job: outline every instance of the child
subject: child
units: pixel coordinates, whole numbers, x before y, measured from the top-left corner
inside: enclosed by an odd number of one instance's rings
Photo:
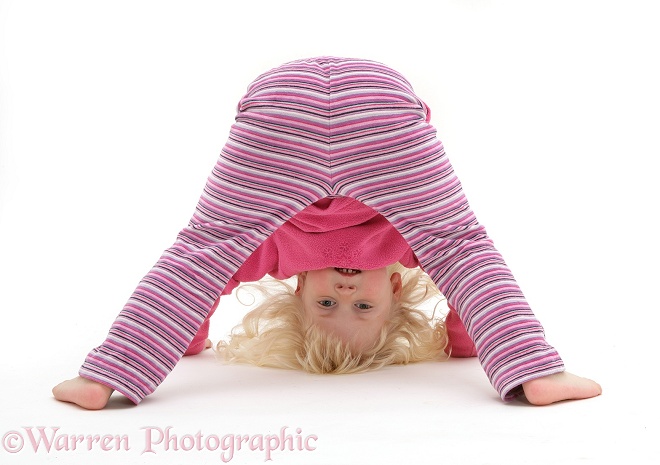
[[[467,356],[474,348],[489,379],[504,400],[523,393],[531,403],[542,405],[566,399],[588,398],[601,393],[597,383],[566,373],[557,351],[545,342],[543,331],[505,263],[474,215],[431,124],[429,108],[416,96],[404,76],[380,63],[364,60],[322,57],[291,62],[258,76],[239,103],[236,120],[190,222],[139,285],[112,326],[105,342],[88,355],[77,377],[53,388],[55,398],[91,409],[103,408],[115,389],[137,404],[157,388],[184,353],[194,354],[207,346],[208,320],[219,300],[240,282],[257,280],[267,273],[278,279],[298,275],[299,288],[295,293],[302,303],[306,320],[331,338],[339,339],[355,358],[378,342],[401,295],[402,284],[397,274],[386,269],[396,261],[409,268],[422,267],[455,310],[448,317],[458,339],[464,327],[472,342],[459,349]],[[439,332],[438,347],[446,343]],[[368,300],[361,295],[371,290]]]
[[[397,263],[389,267],[372,270],[355,270],[328,268],[300,273],[297,277],[297,286],[295,290],[284,282],[273,281],[253,286],[264,293],[262,303],[244,317],[243,324],[234,329],[230,342],[218,343],[218,350],[228,360],[280,368],[301,369],[313,373],[353,373],[391,364],[400,364],[445,358],[445,350],[452,350],[452,355],[471,356],[474,347],[462,326],[452,325],[452,347],[448,349],[448,335],[444,322],[436,321],[417,309],[421,304],[437,295],[437,287],[420,268],[408,269]],[[464,348],[454,335],[464,338]]]

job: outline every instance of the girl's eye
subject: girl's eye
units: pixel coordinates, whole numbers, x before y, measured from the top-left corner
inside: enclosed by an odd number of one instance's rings
[[[322,307],[330,307],[334,305],[334,301],[333,301],[329,299],[326,299],[318,301],[318,304]]]
[[[364,303],[358,303],[354,305],[360,310],[368,310],[372,308],[372,306],[368,304]]]

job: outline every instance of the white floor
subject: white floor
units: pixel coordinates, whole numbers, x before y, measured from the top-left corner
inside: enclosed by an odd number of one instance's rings
[[[361,2],[332,2],[333,9],[299,2],[117,2],[0,0],[0,361],[0,464],[145,464],[278,463],[289,464],[656,464],[660,458],[656,371],[659,318],[658,171],[660,112],[657,15],[645,1],[560,1],[544,4],[522,1],[438,1],[432,15],[426,2],[407,2],[409,13]],[[218,364],[210,351],[182,361],[157,391],[137,407],[117,395],[104,411],[90,412],[53,400],[50,387],[74,375],[87,352],[99,343],[135,285],[187,222],[232,121],[236,102],[255,75],[286,60],[325,54],[373,58],[401,70],[432,109],[435,124],[474,209],[512,269],[553,345],[559,349],[570,371],[600,381],[605,391],[600,398],[536,408],[521,401],[501,402],[475,359],[389,368],[362,375],[336,377]],[[222,338],[245,310],[228,297],[212,321],[212,339]],[[250,438],[239,450],[227,447],[238,436]],[[285,447],[268,453],[282,436]]]
[[[458,360],[389,368],[368,374],[348,376],[313,376],[298,372],[237,366],[219,366],[210,352],[184,359],[156,392],[137,407],[116,394],[105,411],[90,412],[49,398],[48,388],[70,373],[72,357],[56,357],[52,349],[62,352],[61,343],[46,342],[10,358],[10,363],[3,363],[3,371],[13,382],[4,388],[0,402],[2,411],[3,463],[114,463],[220,463],[223,459],[235,463],[263,463],[268,457],[268,446],[273,463],[328,464],[376,463],[381,464],[419,463],[486,464],[550,464],[657,463],[658,420],[650,389],[643,389],[644,378],[624,379],[620,370],[587,369],[605,385],[601,398],[537,408],[521,400],[503,404],[489,385],[476,360]],[[252,441],[238,450],[229,447],[235,437],[248,435]],[[7,451],[22,444],[22,449],[13,455]],[[634,358],[618,362],[635,363]],[[77,444],[72,437],[83,436]]]

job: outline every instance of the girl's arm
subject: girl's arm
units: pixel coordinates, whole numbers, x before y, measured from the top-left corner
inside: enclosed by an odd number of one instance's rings
[[[459,316],[454,308],[449,305],[449,312],[445,318],[445,322],[449,343],[446,352],[453,357],[461,358],[476,357],[477,355],[476,348],[472,340],[466,330]]]

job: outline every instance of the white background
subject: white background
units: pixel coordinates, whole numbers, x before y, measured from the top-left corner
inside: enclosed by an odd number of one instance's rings
[[[174,435],[275,434],[284,426],[319,436],[314,452],[278,451],[272,463],[331,464],[548,464],[657,463],[658,411],[656,400],[658,304],[658,170],[660,115],[658,52],[660,18],[651,1],[460,1],[352,2],[0,0],[0,358],[0,435],[7,439],[16,430],[26,442],[15,455],[5,451],[17,441],[6,439],[0,449],[0,463],[222,463],[219,452],[158,450],[145,454],[145,427],[171,428]],[[210,352],[182,361],[154,395],[135,408],[118,395],[103,412],[89,412],[51,399],[51,386],[75,375],[89,349],[99,344],[133,288],[187,222],[233,121],[235,105],[256,75],[287,61],[317,55],[361,57],[383,62],[403,73],[432,110],[432,118],[480,222],[485,224],[570,371],[598,380],[605,390],[600,398],[536,409],[521,401],[502,403],[474,359],[392,368],[363,375],[323,378],[294,372],[218,365]],[[26,428],[41,426],[64,435],[127,435],[130,451],[32,449]],[[211,323],[214,342],[223,337],[244,311],[227,298]],[[263,451],[238,451],[230,463],[264,463]]]

